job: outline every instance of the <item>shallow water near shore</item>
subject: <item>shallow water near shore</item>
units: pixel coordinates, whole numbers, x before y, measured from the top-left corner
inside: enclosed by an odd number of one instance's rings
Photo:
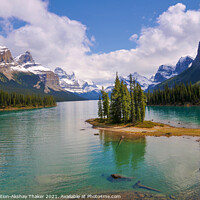
[[[153,119],[154,121],[164,123],[173,126],[177,127],[194,128],[200,128],[200,106],[191,106],[187,107],[181,106],[147,106],[146,109],[146,115],[145,119],[147,120],[151,120]]]
[[[117,149],[119,137],[113,134],[93,129],[85,120],[89,118],[93,118],[97,117],[97,101],[81,101],[79,102],[68,102],[58,103],[58,107],[26,111],[0,112],[0,194],[55,194],[59,195],[63,194],[85,194],[121,191],[133,190],[146,191],[145,189],[139,189],[133,186],[139,180],[144,185],[160,190],[162,194],[177,194],[183,192],[197,190],[200,179],[199,164],[200,166],[200,143],[196,142],[197,137],[190,137],[186,136],[176,137],[146,137],[134,139],[126,137]],[[155,121],[159,119],[167,121],[169,119],[174,122],[188,124],[188,126],[199,126],[199,107],[190,107],[177,112],[172,108],[168,107],[167,111],[163,108],[153,108],[149,107],[147,110],[147,119],[154,118]],[[121,174],[135,178],[130,181],[110,181],[109,176],[114,173]],[[94,133],[100,133],[96,137]]]

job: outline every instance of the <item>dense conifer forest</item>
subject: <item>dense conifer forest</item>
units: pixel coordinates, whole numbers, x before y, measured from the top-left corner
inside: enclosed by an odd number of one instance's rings
[[[9,93],[4,91],[0,91],[0,107],[1,109],[13,107],[13,108],[18,107],[18,108],[23,107],[45,107],[54,106],[57,104],[52,96],[46,96],[42,97],[39,95],[26,95],[18,94],[14,92],[15,93]]]
[[[177,85],[175,84],[174,88],[169,88],[166,84],[163,91],[159,89],[152,92],[153,93],[148,92],[147,95],[147,104],[150,105],[184,105],[188,104],[193,105],[200,105],[200,85],[198,84],[194,84],[193,86],[190,82],[190,84],[183,84]]]
[[[128,90],[127,86],[123,81],[123,80],[120,82],[118,75],[116,75],[115,84],[111,94],[111,98],[109,100],[109,95],[102,88],[101,94],[99,98],[98,105],[98,115],[101,120],[106,119],[112,122],[113,123],[129,123],[143,122],[145,117],[145,113],[146,97],[143,92],[143,91],[138,83],[136,84],[132,77],[132,75],[130,75],[130,90]]]

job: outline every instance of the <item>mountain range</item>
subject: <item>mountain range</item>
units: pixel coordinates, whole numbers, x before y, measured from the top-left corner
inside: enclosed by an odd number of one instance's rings
[[[139,74],[138,72],[131,73],[133,78],[135,79],[136,83],[139,83],[141,87],[144,91],[153,90],[155,86],[173,77],[178,75],[184,71],[191,66],[193,60],[191,57],[187,56],[186,57],[182,57],[180,58],[175,66],[169,65],[161,65],[158,69],[155,75],[152,75],[151,78],[148,78]],[[92,99],[98,99],[102,87],[101,85],[97,85],[93,82],[92,81],[84,80],[77,79],[74,72],[68,73],[61,68],[57,68],[53,71],[58,75],[60,81],[60,85],[64,90],[72,92],[77,95],[81,97]],[[124,77],[122,76],[118,77],[122,80],[128,85],[129,85],[129,75]],[[113,88],[113,83],[110,84],[110,85],[104,88],[106,92],[111,92]]]
[[[175,84],[185,83],[183,84],[189,83],[191,82],[192,84],[197,83],[199,83],[200,79],[200,41],[199,44],[197,52],[197,55],[195,59],[193,61],[189,66],[188,68],[178,75],[171,78],[159,84],[154,88],[157,89],[162,89],[165,84],[166,86],[166,83],[169,87],[173,87]]]
[[[191,67],[193,60],[191,57],[187,56],[186,57],[182,57],[180,58],[175,66],[169,65],[163,65],[159,66],[157,73],[155,74],[153,82],[148,87],[146,91],[150,90],[151,91],[158,85],[164,82],[169,79],[178,75],[185,71],[187,69]]]
[[[13,92],[13,91],[24,94],[30,93],[34,93],[44,95],[53,95],[57,101],[75,100],[94,99],[98,99],[103,84],[97,85],[93,81],[89,80],[82,80],[77,78],[74,72],[68,72],[64,71],[61,67],[58,67],[53,71],[46,67],[40,64],[35,62],[30,52],[26,51],[25,53],[13,58],[11,53],[9,49],[5,47],[0,47],[0,88],[7,91]],[[141,75],[136,72],[131,73],[136,82],[140,84],[143,90],[147,92],[148,90],[152,91],[154,89],[162,88],[164,84],[168,84],[171,88],[175,83],[182,83],[190,82],[195,83],[200,81],[199,74],[200,76],[200,43],[199,46],[196,58],[193,60],[190,56],[182,57],[178,60],[175,66],[171,65],[163,65],[159,66],[157,72],[149,78]],[[120,80],[123,80],[129,87],[129,75],[125,76],[119,76]],[[104,88],[106,92],[112,93],[111,92],[113,88],[113,83],[110,83],[110,85]]]
[[[15,58],[13,58],[11,53],[9,49],[5,47],[0,47],[0,89],[10,92],[15,92],[23,94],[28,94],[33,93],[43,95],[41,96],[48,95],[53,95],[57,101],[74,100],[80,100],[84,99],[80,97],[61,88],[59,84],[59,79],[57,75],[49,69],[44,67],[40,64],[35,62],[30,54],[27,50],[24,54],[22,54]]]

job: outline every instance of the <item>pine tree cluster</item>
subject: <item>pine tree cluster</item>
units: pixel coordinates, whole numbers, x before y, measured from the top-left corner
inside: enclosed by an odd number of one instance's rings
[[[39,95],[25,95],[13,93],[3,92],[5,91],[0,91],[0,108],[15,107],[24,107],[28,106],[39,107],[53,106],[57,104],[52,96],[48,96],[42,97]]]
[[[102,89],[101,94],[99,98],[98,105],[98,115],[101,120],[106,119],[110,120],[113,123],[125,123],[132,122],[130,123],[142,122],[144,121],[145,115],[146,96],[145,96],[143,91],[138,83],[136,84],[132,77],[131,73],[130,76],[130,89],[128,89],[126,84],[122,81],[120,82],[118,75],[116,75],[115,84],[111,94],[111,99],[109,99],[109,95],[105,92],[103,88]]]
[[[184,104],[199,105],[200,103],[200,85],[194,84],[193,86],[190,82],[190,84],[183,84],[177,85],[175,84],[174,88],[169,88],[168,85],[165,85],[164,90],[154,90],[152,93],[148,92],[147,95],[147,101],[148,105],[186,105]]]

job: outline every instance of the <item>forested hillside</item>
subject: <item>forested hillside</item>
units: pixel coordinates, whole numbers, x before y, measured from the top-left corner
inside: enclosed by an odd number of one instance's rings
[[[179,85],[175,84],[174,88],[170,88],[166,85],[163,91],[159,89],[152,92],[153,93],[148,92],[147,97],[147,101],[148,105],[184,105],[188,104],[193,105],[200,105],[200,85],[198,84],[194,84],[193,86],[190,82],[190,84],[181,84]]]
[[[13,93],[3,92],[5,91],[0,91],[0,108],[3,109],[10,108],[33,107],[46,107],[55,106],[56,104],[55,100],[54,100],[53,96],[46,96],[42,97],[39,95],[26,95]]]

